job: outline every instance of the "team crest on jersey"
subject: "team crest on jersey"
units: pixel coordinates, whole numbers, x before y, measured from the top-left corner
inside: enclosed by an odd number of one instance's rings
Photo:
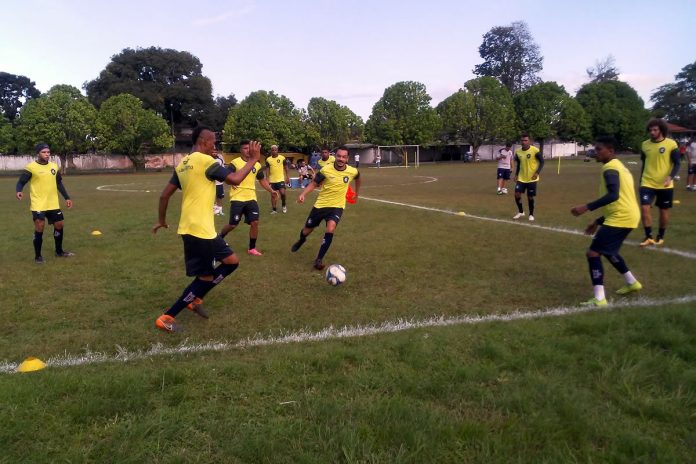
[[[252,173],[256,173],[257,171],[255,167],[252,167]]]
[[[234,218],[235,221],[237,221],[241,218],[240,217],[239,215],[235,215]]]
[[[348,176],[344,176],[343,178],[343,182],[346,183],[350,182],[349,181],[349,177]]]
[[[661,147],[659,150],[659,154],[660,152],[661,154],[665,153],[665,147]]]
[[[532,158],[531,157],[531,154],[527,154],[526,157],[528,159]]]
[[[52,168],[51,171],[50,171],[52,175],[55,175],[56,174],[56,170]]]
[[[280,163],[280,159],[279,159],[275,162]]]

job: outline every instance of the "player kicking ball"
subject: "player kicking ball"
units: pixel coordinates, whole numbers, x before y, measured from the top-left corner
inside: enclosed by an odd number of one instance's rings
[[[604,283],[604,273],[601,257],[605,256],[616,270],[624,277],[626,285],[617,290],[616,294],[623,295],[641,290],[642,286],[628,268],[624,260],[619,254],[619,249],[630,232],[637,227],[640,221],[640,210],[635,195],[633,178],[629,170],[615,156],[615,140],[610,137],[599,137],[596,142],[596,160],[602,164],[600,187],[600,198],[589,203],[573,207],[570,212],[575,216],[580,216],[586,212],[602,208],[603,215],[588,225],[584,233],[590,235],[597,231],[586,254],[589,266],[590,275],[594,291],[594,297],[580,305],[602,307],[608,305],[605,294]]]

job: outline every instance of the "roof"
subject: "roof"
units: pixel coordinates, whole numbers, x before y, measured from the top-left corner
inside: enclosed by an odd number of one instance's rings
[[[669,132],[674,133],[695,132],[696,132],[696,129],[690,129],[671,123],[667,122],[667,124]]]

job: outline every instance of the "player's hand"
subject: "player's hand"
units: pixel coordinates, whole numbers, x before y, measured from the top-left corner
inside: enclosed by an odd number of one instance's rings
[[[276,197],[277,198],[281,197],[280,196],[280,192],[278,191],[272,190],[271,192],[272,196]]]
[[[532,175],[531,180],[534,181],[538,179],[538,173],[537,175],[536,173]]]
[[[22,200],[23,196],[23,194],[20,190],[20,192],[16,192],[16,196],[17,200]]]
[[[158,222],[154,227],[153,225],[152,232],[155,235],[160,228],[164,228],[167,229],[168,227],[169,226],[165,223],[160,223]]]
[[[598,224],[594,221],[593,221],[586,227],[585,231],[584,231],[586,235],[593,235],[596,230],[598,226]]]
[[[71,199],[67,199],[66,201],[66,205],[69,209],[72,208],[73,204],[72,200]]]
[[[304,203],[305,199],[304,193],[303,193],[299,195],[296,201],[296,202],[300,204]]]
[[[257,161],[260,159],[261,153],[261,143],[257,141],[250,141],[249,145],[250,157],[251,160]]]
[[[669,186],[673,179],[671,178],[673,177],[668,176],[665,180],[663,184],[664,187],[669,187]]]
[[[582,204],[584,205],[578,205],[571,208],[571,214],[576,217],[581,215],[588,211],[588,209],[587,205]]]

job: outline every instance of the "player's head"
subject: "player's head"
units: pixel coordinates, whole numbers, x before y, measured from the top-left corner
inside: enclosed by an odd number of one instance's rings
[[[343,167],[347,164],[348,160],[348,150],[345,146],[341,146],[336,150],[335,157],[335,164],[338,168],[342,168]]]
[[[270,148],[271,156],[277,156],[279,151],[277,145],[272,145]]]
[[[328,147],[322,147],[321,152],[321,156],[323,160],[327,160],[328,159],[330,155],[330,151]]]
[[[46,162],[49,160],[50,156],[50,148],[48,144],[44,143],[38,143],[35,147],[35,152],[39,159]]]
[[[525,133],[521,135],[520,140],[521,145],[523,150],[527,150],[530,147],[531,143],[529,135]]]
[[[242,139],[244,140],[240,140],[239,144],[240,146],[240,151],[243,158],[247,159],[249,156],[250,151],[249,150],[250,141],[246,139]]]
[[[216,137],[212,129],[206,126],[199,125],[194,128],[192,132],[192,142],[196,151],[210,155],[212,155],[215,148]]]
[[[605,163],[609,161],[615,157],[615,153],[616,141],[614,137],[608,136],[601,136],[596,138],[595,145],[595,155],[597,162]]]
[[[649,120],[646,126],[646,129],[649,133],[651,140],[658,141],[667,136],[668,130],[666,122],[662,119],[654,118]]]
[[[509,150],[512,146],[512,144],[510,143],[506,143],[505,148]]]

